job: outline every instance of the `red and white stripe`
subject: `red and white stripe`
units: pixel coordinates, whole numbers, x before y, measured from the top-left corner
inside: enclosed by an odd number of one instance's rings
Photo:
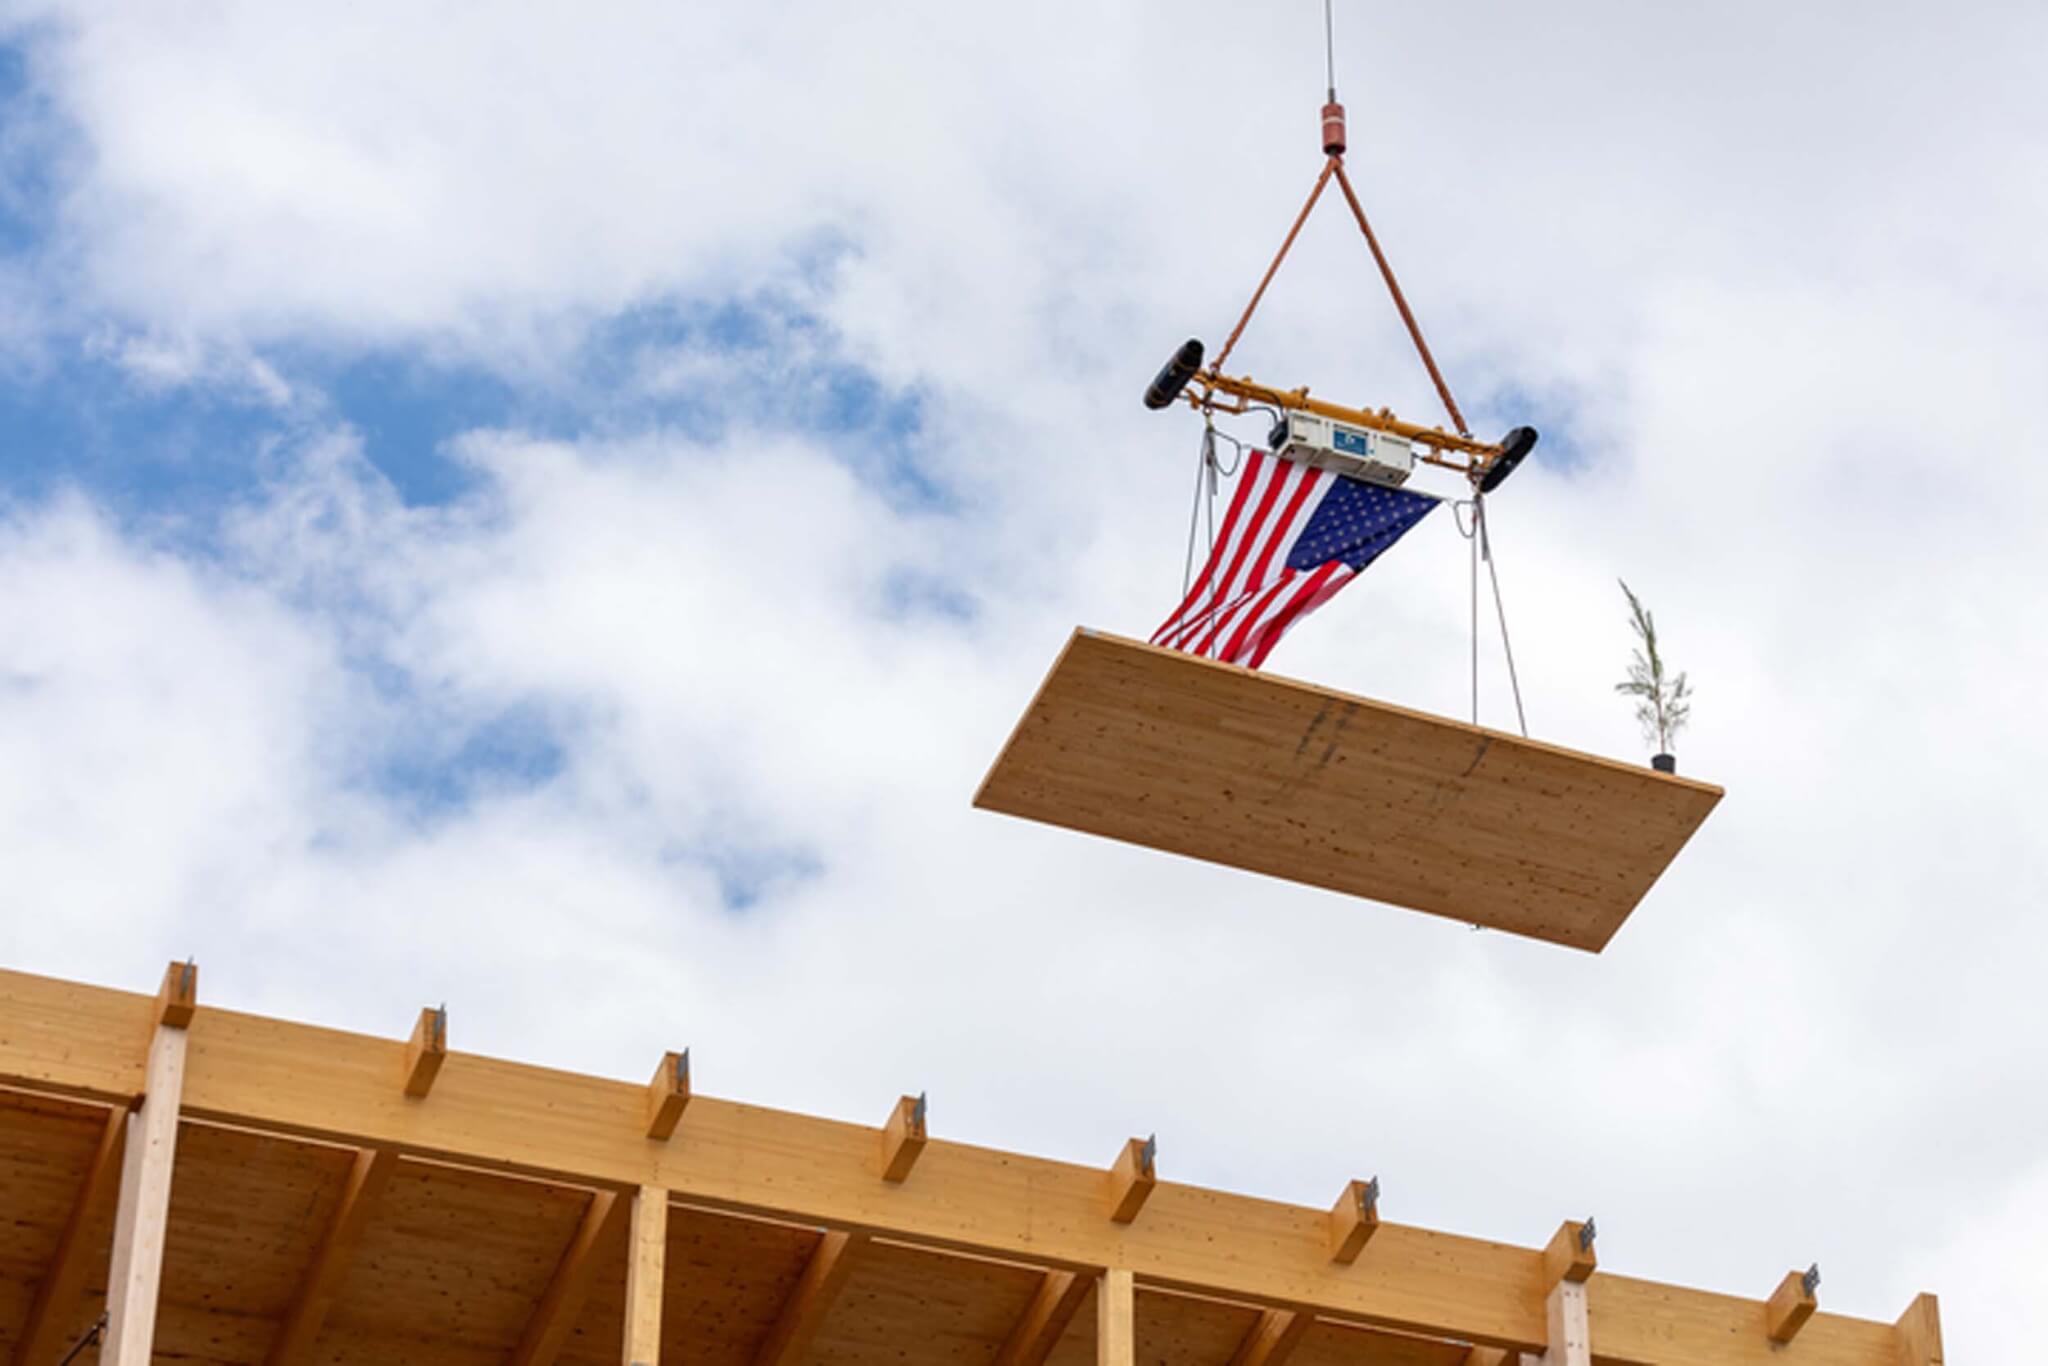
[[[1153,644],[1257,668],[1296,620],[1334,595],[1355,573],[1339,559],[1306,571],[1289,570],[1286,560],[1335,478],[1330,473],[1251,450],[1204,569],[1181,605],[1151,638]]]

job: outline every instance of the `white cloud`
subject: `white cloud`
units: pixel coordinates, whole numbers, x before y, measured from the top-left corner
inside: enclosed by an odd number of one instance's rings
[[[295,346],[415,345],[546,384],[586,323],[633,305],[787,297],[820,328],[775,335],[745,373],[846,361],[920,397],[918,455],[952,495],[944,510],[905,505],[766,412],[713,440],[655,427],[572,441],[479,431],[459,445],[477,485],[447,508],[405,507],[342,430],[295,438],[276,483],[233,512],[212,560],[74,502],[13,511],[0,550],[0,856],[12,877],[0,955],[33,968],[140,982],[166,953],[199,952],[224,999],[394,1032],[424,998],[454,1003],[459,1044],[617,1073],[686,1040],[713,1091],[870,1119],[902,1088],[930,1086],[941,1131],[1089,1159],[1156,1127],[1172,1172],[1312,1202],[1377,1169],[1395,1216],[1528,1243],[1595,1209],[1617,1266],[1754,1294],[1817,1256],[1831,1306],[1889,1319],[1922,1286],[1954,1294],[1946,1325],[1957,1355],[2018,1356],[2039,1328],[1974,1287],[1989,1256],[2024,1286],[2048,1274],[2035,1202],[2048,1036],[2033,979],[2048,947],[2034,777],[2043,466],[2026,445],[2044,365],[2038,13],[1744,5],[1710,15],[1592,4],[1342,14],[1355,175],[1450,373],[1491,431],[1530,393],[1564,422],[1494,511],[1531,721],[1545,738],[1630,755],[1617,572],[1646,594],[1702,693],[1684,762],[1731,796],[1607,956],[1593,960],[969,812],[967,795],[1072,622],[1142,632],[1179,585],[1190,424],[1138,413],[1134,395],[1173,340],[1226,326],[1313,174],[1317,18],[1222,26],[1185,7],[1044,8],[1022,25],[954,5],[868,11],[504,10],[485,26],[394,5],[323,17],[261,5],[64,10],[37,41],[37,73],[94,154],[67,189],[49,297],[189,377]],[[1441,518],[1287,644],[1280,670],[1455,714],[1464,702],[1464,549]],[[1306,236],[1240,356],[1260,376],[1428,414],[1428,392],[1335,203]],[[560,767],[426,812],[379,792],[395,759],[447,756],[511,711],[550,727]],[[647,348],[627,373],[639,393],[732,381],[711,353]],[[783,869],[744,915],[722,904],[718,858]],[[970,595],[970,616],[906,608],[903,582],[940,576]],[[1919,1252],[1926,1209],[1957,1210],[1938,1251]]]

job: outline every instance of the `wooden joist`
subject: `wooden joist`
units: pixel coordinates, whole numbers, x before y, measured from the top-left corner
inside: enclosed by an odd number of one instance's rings
[[[1056,1270],[1045,1273],[1040,1285],[999,1351],[992,1366],[1042,1366],[1066,1331],[1093,1288],[1092,1278],[1074,1271]]]
[[[422,1099],[430,1093],[447,1053],[447,1011],[443,1006],[422,1008],[406,1047],[401,1074],[403,1094],[409,1098]]]
[[[620,1224],[627,1203],[611,1191],[595,1192],[530,1320],[507,1366],[552,1366],[574,1326],[584,1304],[597,1266],[599,1249],[611,1239]]]
[[[1486,1346],[1473,1346],[1467,1352],[1463,1366],[1520,1366],[1521,1354],[1510,1350]]]
[[[885,1181],[900,1183],[908,1177],[927,1141],[927,1103],[924,1094],[914,1097],[902,1096],[892,1110],[883,1128],[881,1139],[881,1174]]]
[[[1593,951],[1603,947],[1722,796],[1718,787],[1111,636],[1081,630],[1073,635],[975,796],[984,808]]]
[[[1120,1224],[1129,1224],[1135,1221],[1157,1184],[1155,1168],[1157,1147],[1155,1138],[1130,1139],[1120,1151],[1109,1173],[1108,1200],[1109,1219]]]
[[[397,1154],[389,1149],[367,1149],[357,1152],[336,1209],[297,1294],[266,1357],[266,1366],[299,1366],[308,1359],[371,1216],[397,1165]]]
[[[1283,1366],[1314,1324],[1313,1315],[1287,1310],[1268,1310],[1263,1312],[1246,1335],[1230,1362],[1230,1366]]]
[[[1348,1183],[1331,1210],[1329,1222],[1330,1257],[1341,1266],[1354,1263],[1379,1226],[1377,1206],[1379,1190],[1377,1177],[1369,1181],[1354,1180]]]
[[[1331,1261],[1330,1211],[1158,1181],[1133,1224],[1107,1219],[1106,1171],[931,1138],[909,1182],[877,1180],[878,1129],[699,1096],[692,1099],[686,1133],[670,1144],[648,1141],[645,1086],[451,1053],[427,1103],[408,1100],[391,1078],[401,1072],[406,1044],[206,1007],[191,1019],[183,1111],[194,1119],[540,1178],[556,1184],[637,1192],[644,1187],[689,1204],[1092,1276],[1108,1265],[1128,1268],[1144,1286],[1537,1354],[1549,1344],[1543,1251],[1382,1221],[1357,1266]],[[151,997],[0,971],[0,1085],[123,1105],[144,1088],[144,1047],[155,1009]],[[1600,1271],[1583,1283],[1601,1357],[1671,1366],[1778,1366],[1760,1300],[1641,1281]],[[1928,1341],[1934,1313],[1917,1311],[1907,1327],[1818,1311],[1802,1326],[1795,1349],[1806,1366],[1898,1366],[1901,1341]],[[630,1303],[654,1308],[647,1350],[658,1351],[660,1242],[635,1238],[657,1267]]]
[[[11,1366],[40,1366],[55,1361],[86,1327],[80,1320],[84,1290],[94,1254],[92,1234],[102,1223],[119,1189],[124,1141],[130,1119],[126,1107],[110,1109],[55,1252],[39,1284],[11,1358]]]
[[[754,1366],[788,1366],[801,1361],[852,1270],[858,1253],[868,1240],[864,1233],[825,1232],[772,1328],[754,1355]]]
[[[1559,1282],[1582,1283],[1589,1279],[1598,1267],[1593,1221],[1564,1221],[1546,1246],[1544,1252],[1544,1273],[1547,1286],[1553,1286]]]
[[[679,1052],[672,1051],[665,1053],[649,1084],[647,1095],[647,1137],[665,1142],[673,1135],[689,1102],[691,1091],[689,1053],[687,1049]]]
[[[1767,1303],[1767,1334],[1772,1342],[1782,1344],[1791,1343],[1817,1308],[1818,1266],[1805,1272],[1793,1271],[1786,1273]]]

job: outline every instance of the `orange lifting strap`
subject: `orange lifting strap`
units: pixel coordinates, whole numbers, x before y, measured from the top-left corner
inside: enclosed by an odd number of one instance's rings
[[[1334,99],[1334,88],[1322,111],[1322,132],[1326,161],[1305,203],[1239,319],[1209,367],[1210,377],[1221,377],[1223,364],[1244,330],[1304,224],[1333,175],[1341,187],[1410,336],[1457,432],[1470,440],[1472,434],[1437,365],[1345,171],[1343,159],[1346,148],[1344,107]]]

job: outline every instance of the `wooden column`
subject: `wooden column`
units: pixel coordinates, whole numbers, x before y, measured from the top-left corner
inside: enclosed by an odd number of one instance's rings
[[[187,1046],[187,1031],[196,1003],[196,967],[174,963],[169,969],[154,1012],[142,1101],[128,1118],[108,1286],[108,1329],[98,1357],[103,1366],[150,1366]]]
[[[1135,1289],[1134,1272],[1124,1268],[1110,1268],[1102,1275],[1097,1288],[1097,1366],[1136,1366],[1135,1335]]]
[[[659,1366],[665,1258],[667,1235],[668,1192],[664,1187],[642,1187],[634,1198],[630,1226],[622,1360],[625,1366]]]
[[[1544,1366],[1592,1366],[1586,1284],[1582,1282],[1560,1281],[1550,1292],[1547,1302],[1548,1348],[1543,1358]]]
[[[1594,1222],[1565,1221],[1544,1249],[1545,1277],[1551,1282],[1546,1303],[1547,1319],[1547,1349],[1542,1359],[1545,1366],[1591,1366],[1590,1331],[1586,1284],[1597,1269]]]

